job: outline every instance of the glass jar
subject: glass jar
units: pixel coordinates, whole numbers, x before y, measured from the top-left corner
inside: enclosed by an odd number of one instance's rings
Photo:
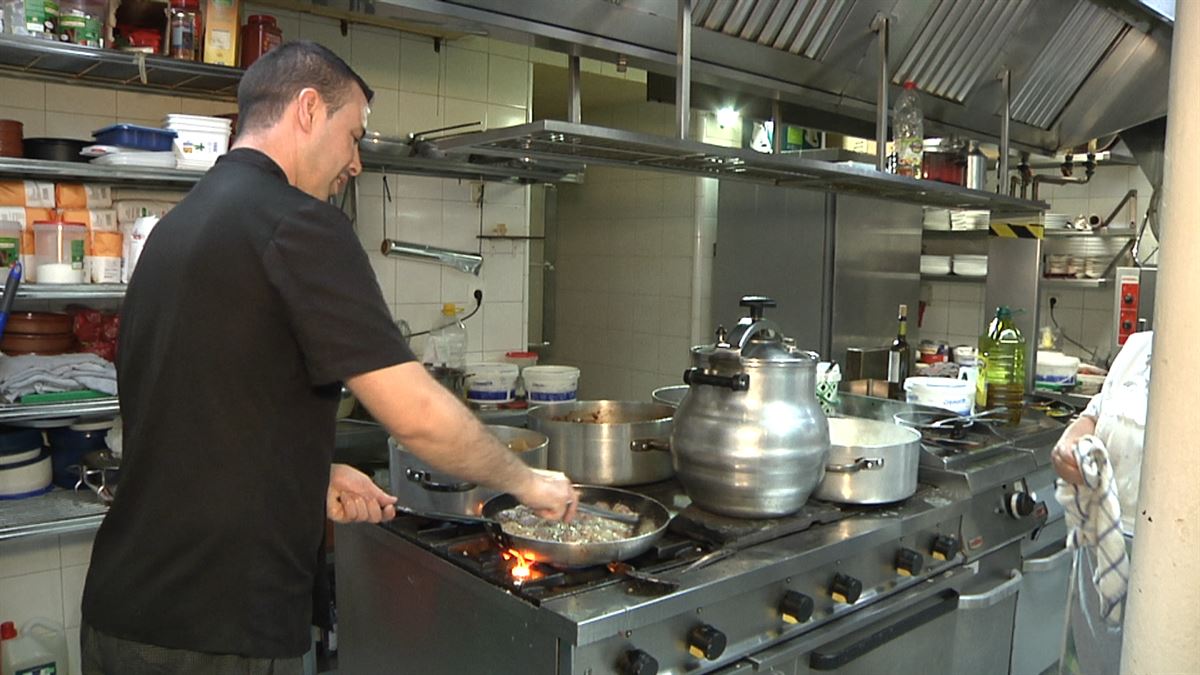
[[[59,15],[56,31],[57,36],[60,41],[87,46],[100,47],[104,46],[105,33],[104,28],[107,3],[102,0],[63,0],[59,4]]]
[[[260,57],[281,44],[283,40],[282,31],[277,25],[275,17],[268,15],[252,15],[247,18],[247,23],[242,27],[241,36],[242,47],[240,64],[243,69],[248,68]]]
[[[198,0],[170,0],[170,7],[168,11],[167,38],[166,55],[183,60],[200,61],[203,31],[203,22]]]

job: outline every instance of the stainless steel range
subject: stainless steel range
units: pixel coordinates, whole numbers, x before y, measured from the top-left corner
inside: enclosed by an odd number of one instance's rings
[[[918,672],[940,667],[946,672],[1009,673],[1023,558],[1051,543],[1042,532],[1055,515],[1033,490],[1060,424],[1032,412],[1017,430],[972,429],[966,436],[974,445],[927,446],[917,494],[898,504],[878,508],[844,507],[812,500],[795,516],[764,520],[733,519],[706,513],[690,503],[677,484],[670,481],[638,488],[677,511],[666,536],[649,552],[628,562],[650,580],[638,580],[603,567],[558,571],[500,549],[479,528],[403,518],[381,526],[339,527],[336,549],[341,671],[355,675],[406,673],[511,673],[532,674],[809,672],[815,670],[843,673]],[[845,413],[888,420],[896,403],[847,397]]]

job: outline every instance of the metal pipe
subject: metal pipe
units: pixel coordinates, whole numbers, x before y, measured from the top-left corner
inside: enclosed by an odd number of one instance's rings
[[[781,103],[777,98],[772,101],[772,125],[773,129],[772,138],[772,154],[781,154],[783,147],[784,127],[782,118]]]
[[[381,246],[381,252],[387,257],[401,257],[436,263],[450,267],[469,274],[479,275],[483,259],[481,255],[469,252],[464,252],[388,239],[384,239]]]
[[[569,69],[567,121],[576,124],[581,123],[581,60],[579,56],[575,55],[570,55],[568,61]]]
[[[1001,124],[998,164],[998,186],[997,191],[1001,193],[1006,182],[1009,166],[1010,134],[1011,106],[1011,77],[1009,69],[1005,67],[1000,72],[997,79],[1001,80],[1002,86],[1004,103]],[[1033,200],[1037,199],[1035,186]]]
[[[690,123],[691,48],[692,38],[692,18],[693,0],[678,0],[677,50],[676,55],[677,74],[676,81],[676,116],[677,138],[684,140],[688,138]]]
[[[1196,372],[1200,372],[1200,351],[1196,350],[1197,316],[1191,309],[1200,293],[1200,275],[1195,274],[1195,262],[1200,254],[1200,229],[1194,227],[1194,216],[1200,209],[1200,167],[1191,155],[1200,137],[1200,109],[1194,103],[1200,92],[1200,3],[1178,2],[1171,49],[1163,193],[1161,241],[1170,243],[1159,250],[1149,397],[1128,593],[1120,672],[1129,675],[1194,671],[1197,659],[1190,645],[1200,641],[1200,624],[1196,614],[1200,601],[1200,557],[1195,554],[1200,544],[1200,501],[1196,497],[1196,485],[1200,483],[1200,463],[1195,462],[1195,443],[1184,441],[1195,434],[1195,398],[1185,393],[1194,389]]]
[[[1056,176],[1052,174],[1035,174],[1032,179],[1032,199],[1036,201],[1039,197],[1039,183],[1046,183],[1060,185],[1083,185],[1089,183],[1096,167],[1094,155],[1089,153],[1084,164],[1085,174],[1083,178],[1070,175],[1073,171],[1073,163],[1069,160],[1065,161],[1062,167],[1063,176]]]
[[[876,109],[876,122],[877,170],[882,171],[886,170],[887,152],[889,104],[888,100],[889,72],[888,54],[889,40],[889,20],[884,14],[877,14],[872,21],[871,28],[878,35],[879,69]]]

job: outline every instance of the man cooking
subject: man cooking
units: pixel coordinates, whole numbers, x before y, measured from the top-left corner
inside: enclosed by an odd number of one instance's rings
[[[346,216],[325,201],[362,170],[357,148],[366,126],[371,90],[338,56],[313,42],[291,42],[270,51],[246,71],[238,90],[240,132],[233,148],[152,231],[123,304],[118,375],[125,432],[120,492],[97,534],[83,598],[82,657],[84,674],[137,675],[144,673],[298,673],[310,643],[311,603],[325,521],[377,523],[395,516],[394,501],[365,475],[345,465],[331,464],[339,390],[343,382],[401,444],[440,470],[512,494],[546,518],[570,518],[576,494],[563,474],[531,470],[489,434],[467,409],[425,372],[394,325],[365,254]]]

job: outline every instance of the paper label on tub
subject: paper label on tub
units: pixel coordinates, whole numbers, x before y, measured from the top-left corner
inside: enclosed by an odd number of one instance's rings
[[[577,394],[575,391],[567,392],[542,392],[528,391],[528,400],[538,402],[564,402],[575,401]]]
[[[0,237],[0,267],[9,267],[19,259],[20,241],[19,237]]]
[[[28,208],[51,208],[56,207],[54,183],[49,183],[33,181],[25,181],[24,184],[26,195],[26,201],[25,206]]]
[[[72,270],[82,270],[84,261],[84,240],[75,240],[70,242],[70,262]]]
[[[51,662],[30,667],[22,668],[14,671],[14,675],[58,675],[59,671],[55,662]]]

